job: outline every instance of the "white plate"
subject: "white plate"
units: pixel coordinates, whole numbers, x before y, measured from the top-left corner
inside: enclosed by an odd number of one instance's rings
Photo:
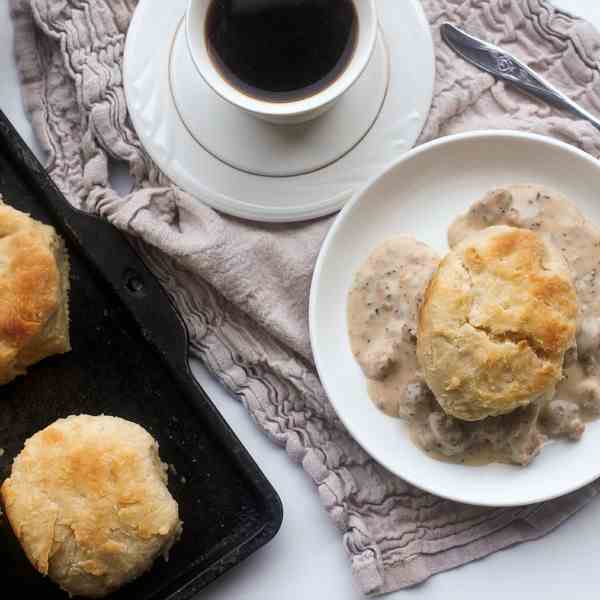
[[[309,312],[311,344],[321,381],[340,418],[351,434],[370,455],[391,471],[414,485],[440,496],[475,505],[508,506],[529,504],[566,494],[600,477],[600,422],[591,423],[580,442],[552,442],[527,468],[496,464],[476,467],[443,463],[429,457],[410,442],[404,421],[385,416],[369,401],[365,379],[351,352],[346,327],[346,300],[354,273],[378,244],[399,233],[411,234],[443,253],[447,250],[446,235],[448,225],[486,192],[498,186],[516,183],[541,184],[564,194],[593,222],[600,224],[600,163],[588,154],[550,138],[518,132],[486,131],[447,137],[414,149],[353,197],[334,222],[321,250],[313,277]]]
[[[432,98],[435,68],[433,45],[430,28],[419,0],[378,0],[377,5],[382,41],[385,45],[389,62],[389,81],[385,99],[373,125],[361,140],[360,135],[370,126],[355,128],[357,98],[364,90],[359,81],[331,111],[343,111],[324,115],[325,120],[314,123],[310,133],[302,132],[303,139],[313,150],[319,164],[335,159],[352,145],[352,137],[360,142],[332,164],[307,174],[284,177],[253,174],[233,167],[207,151],[189,131],[200,128],[207,137],[207,123],[214,124],[210,119],[191,119],[188,111],[184,111],[190,127],[186,127],[176,108],[170,84],[170,61],[178,28],[185,11],[187,0],[140,0],[128,31],[124,62],[124,86],[131,120],[145,149],[165,174],[181,187],[207,204],[226,213],[254,220],[280,222],[310,219],[331,213],[342,207],[359,187],[413,146],[427,118]],[[285,164],[279,147],[276,158],[283,163],[277,168],[265,164],[272,159],[272,148],[256,147],[252,151],[261,158],[258,168],[261,172],[282,173],[314,167],[316,162],[306,160],[306,152],[298,154],[298,140],[293,140],[286,152],[286,161],[298,156],[304,160]],[[325,126],[330,128],[329,140],[337,138],[336,133],[343,125],[341,121],[347,121],[349,137],[340,136],[341,146],[333,153],[314,150],[327,136],[316,130]],[[198,92],[197,111],[208,110],[213,118],[228,114],[226,110],[212,111],[213,101],[202,102],[205,89],[199,75],[189,83],[191,93]],[[220,135],[236,140],[252,133],[250,129],[239,130],[240,124],[250,122],[219,118]],[[229,159],[246,169],[257,169],[257,157],[231,155],[232,144],[214,144],[213,152],[227,154]],[[370,108],[371,118],[377,110],[378,100]],[[373,67],[381,68],[381,61]]]

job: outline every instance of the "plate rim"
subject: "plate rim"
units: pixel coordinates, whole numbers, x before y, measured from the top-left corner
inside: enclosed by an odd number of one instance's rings
[[[575,483],[570,487],[551,494],[544,494],[524,500],[512,501],[479,501],[475,503],[455,494],[437,490],[431,486],[416,482],[413,477],[402,475],[396,465],[391,464],[372,454],[360,440],[361,435],[355,435],[356,428],[347,420],[345,415],[339,410],[327,384],[321,374],[324,370],[317,348],[314,322],[316,318],[318,289],[322,279],[321,274],[326,257],[336,237],[338,230],[342,227],[348,216],[374,186],[402,165],[441,146],[450,146],[456,143],[475,140],[482,141],[493,139],[508,138],[512,140],[532,141],[554,147],[587,161],[600,172],[600,161],[587,152],[560,140],[540,134],[508,129],[485,129],[454,134],[435,139],[413,148],[393,162],[380,173],[370,178],[352,197],[338,214],[326,235],[320,248],[311,280],[308,306],[309,338],[312,353],[319,380],[337,416],[350,435],[370,457],[393,474],[419,489],[439,497],[461,503],[494,508],[503,508],[530,505],[562,497],[586,486],[600,477],[600,465],[596,474]]]

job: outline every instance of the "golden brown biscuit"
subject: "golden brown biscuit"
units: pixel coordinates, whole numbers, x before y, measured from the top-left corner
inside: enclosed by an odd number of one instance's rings
[[[8,519],[27,556],[38,571],[48,576],[70,594],[91,597],[102,597],[145,572],[159,554],[166,554],[181,532],[177,504],[166,487],[166,467],[159,458],[157,441],[139,425],[116,417],[79,415],[59,420],[30,438],[13,464],[11,476],[2,486],[0,494]]]
[[[3,203],[0,198],[0,384],[8,383],[18,375],[25,373],[27,367],[51,355],[66,352],[70,349],[68,325],[68,305],[69,271],[68,260],[63,242],[52,227],[44,225]]]
[[[471,421],[507,413],[552,391],[561,377],[564,353],[574,345],[577,311],[575,289],[562,255],[551,243],[531,231],[504,226],[486,228],[466,239],[445,257],[429,283],[420,311],[417,338],[418,360],[426,381],[445,412],[460,419]]]

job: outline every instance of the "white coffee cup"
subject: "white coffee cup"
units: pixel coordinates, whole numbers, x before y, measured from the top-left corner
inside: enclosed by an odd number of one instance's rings
[[[272,102],[250,96],[239,90],[226,80],[214,64],[210,56],[205,33],[206,19],[209,8],[213,0],[189,0],[186,16],[186,34],[189,51],[199,73],[207,84],[221,97],[235,106],[261,119],[278,124],[293,124],[311,120],[328,110],[359,78],[368,64],[374,49],[377,35],[377,19],[375,0],[354,0],[358,22],[358,35],[354,52],[347,66],[338,78],[327,87],[318,92],[303,99],[286,102]]]

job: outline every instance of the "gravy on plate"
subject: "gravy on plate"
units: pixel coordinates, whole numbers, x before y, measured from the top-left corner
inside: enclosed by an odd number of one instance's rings
[[[585,422],[600,418],[600,288],[600,229],[587,221],[575,206],[562,197],[535,186],[524,185],[493,191],[472,206],[468,212],[454,221],[447,232],[451,249],[469,235],[486,227],[503,224],[529,229],[548,236],[561,251],[570,269],[576,289],[579,309],[577,333],[577,351],[569,352],[565,359],[564,376],[555,391],[525,407],[503,416],[468,422],[453,418],[442,411],[419,372],[416,356],[417,317],[419,305],[428,282],[439,262],[438,256],[426,245],[408,236],[400,237],[385,242],[374,251],[357,273],[348,297],[348,329],[352,351],[368,380],[369,395],[374,404],[387,415],[408,420],[412,441],[436,459],[475,465],[496,462],[528,464],[550,438],[579,439],[585,430]]]

